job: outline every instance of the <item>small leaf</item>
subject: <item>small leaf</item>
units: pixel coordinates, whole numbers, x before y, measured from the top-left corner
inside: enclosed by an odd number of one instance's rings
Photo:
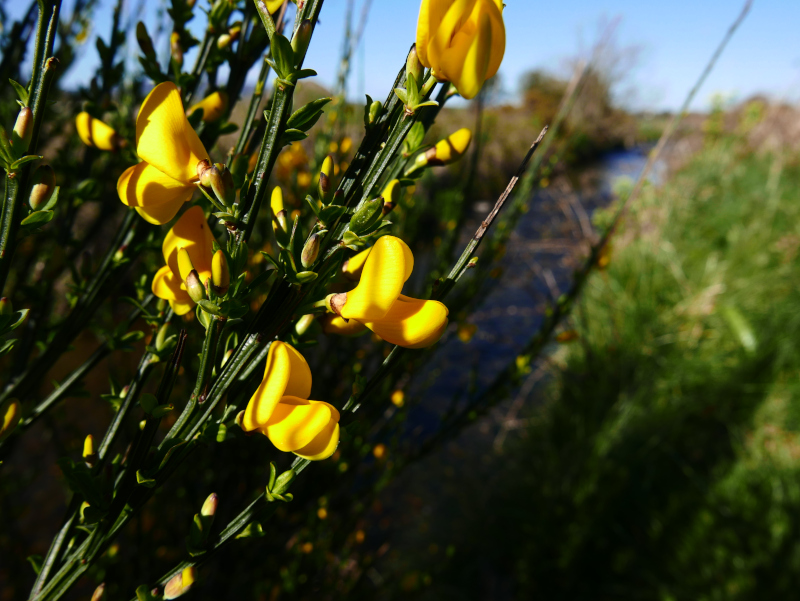
[[[156,480],[149,477],[146,474],[143,470],[137,470],[136,475],[137,483],[148,488],[153,488],[156,484]]]
[[[404,105],[408,103],[408,96],[406,90],[405,90],[401,88],[395,88],[394,92]]]
[[[335,205],[331,205],[321,209],[318,214],[321,222],[326,225],[333,223],[343,215],[346,211],[346,207]]]
[[[297,141],[301,141],[307,138],[308,134],[300,130],[296,129],[287,129],[283,134],[281,138],[281,145],[285,146]]]
[[[271,39],[271,46],[272,54],[275,64],[275,69],[280,78],[287,78],[294,72],[295,56],[290,42],[286,37],[279,33],[275,33]]]
[[[41,571],[43,563],[43,557],[37,554],[35,555],[31,555],[26,558],[31,565],[35,573],[39,575]]]
[[[218,305],[206,299],[202,299],[197,303],[203,310],[210,314],[218,316],[221,314],[220,309]]]
[[[30,230],[38,228],[46,224],[52,220],[54,216],[53,210],[48,210],[46,211],[34,211],[21,221],[21,227],[27,230]]]
[[[26,164],[34,161],[43,159],[43,156],[32,155],[28,155],[18,159],[9,166],[9,171],[16,171],[21,167]]]
[[[17,93],[19,98],[26,107],[29,100],[29,94],[27,89],[21,84],[13,79],[9,79],[9,81]]]
[[[296,111],[290,116],[287,122],[287,128],[292,129],[297,129],[306,132],[314,126],[323,113],[323,108],[333,99],[329,98],[323,98],[312,101]]]

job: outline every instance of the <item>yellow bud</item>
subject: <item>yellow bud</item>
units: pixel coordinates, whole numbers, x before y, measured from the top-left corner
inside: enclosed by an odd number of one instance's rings
[[[28,107],[23,107],[18,114],[13,131],[11,142],[17,152],[24,153],[28,148],[32,139],[33,127],[33,115],[32,110]]]
[[[196,570],[193,566],[189,566],[169,580],[164,589],[164,600],[170,600],[175,599],[186,593],[194,583],[196,578]]]
[[[77,115],[75,123],[77,132],[81,140],[85,145],[97,148],[101,150],[112,151],[120,146],[120,139],[115,130],[103,122],[93,117],[86,112],[82,112]]]
[[[216,493],[212,493],[207,498],[204,503],[201,509],[201,515],[205,517],[213,517],[217,511],[218,503],[218,497]]]
[[[384,198],[383,213],[384,216],[391,212],[397,205],[399,201],[401,190],[400,181],[396,179],[389,182],[382,193],[382,197]]]
[[[203,114],[202,121],[208,123],[216,121],[222,117],[226,111],[228,106],[228,95],[223,91],[215,91],[204,99],[190,107],[186,114],[190,115],[200,109],[203,109]]]
[[[93,436],[90,434],[86,436],[84,441],[82,457],[85,459],[94,455],[95,451],[93,441]]]
[[[5,407],[3,415],[2,427],[0,427],[0,440],[4,439],[11,434],[18,424],[21,417],[21,406],[18,400],[14,399]]]
[[[273,215],[277,215],[279,212],[284,210],[283,197],[282,191],[280,187],[275,187],[272,193],[271,198],[271,208],[273,212]]]
[[[206,298],[205,288],[201,282],[197,270],[192,269],[184,280],[187,292],[192,300],[196,303]]]
[[[183,50],[180,44],[180,36],[177,32],[173,32],[170,37],[170,45],[172,60],[178,65],[182,65],[184,56],[183,55]]]
[[[56,188],[56,180],[54,171],[50,165],[41,165],[35,171],[32,178],[32,186],[28,201],[29,205],[33,210],[37,210],[46,205],[51,199]]]
[[[179,248],[178,253],[178,265],[180,278],[185,281],[189,276],[189,275],[194,269],[193,264],[188,252],[185,248]]]
[[[212,259],[212,284],[214,288],[214,292],[223,297],[228,291],[230,284],[230,274],[225,254],[219,249],[214,255]]]
[[[95,590],[91,598],[91,601],[103,601],[105,598],[105,583],[101,583]]]
[[[320,198],[325,198],[331,190],[332,186],[331,178],[332,178],[334,171],[333,157],[327,156],[324,160],[320,170],[319,183],[319,190]]]
[[[453,163],[461,158],[471,143],[472,133],[468,128],[462,128],[444,139],[439,141],[435,146],[420,154],[416,157],[413,165],[406,171],[406,175],[426,166],[441,166]]]
[[[398,389],[392,392],[391,397],[391,401],[394,405],[398,407],[402,407],[404,403],[404,392]]]

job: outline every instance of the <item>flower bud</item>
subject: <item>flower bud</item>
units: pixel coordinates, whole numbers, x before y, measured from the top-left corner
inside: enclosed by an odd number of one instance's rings
[[[395,179],[390,182],[385,188],[382,194],[384,200],[383,213],[384,217],[394,209],[398,202],[400,197],[401,188],[399,180]]]
[[[214,122],[220,119],[225,113],[228,107],[228,95],[223,91],[216,91],[205,98],[188,109],[187,115],[191,115],[198,110],[203,109],[203,114],[202,121],[206,123]]]
[[[412,167],[405,173],[407,175],[416,170],[428,166],[441,166],[453,163],[460,159],[466,151],[471,142],[472,134],[471,130],[466,128],[462,128],[439,142],[433,147],[429,149],[424,153],[418,155]]]
[[[280,187],[275,187],[272,193],[271,200],[272,219],[273,227],[277,239],[282,243],[288,242],[288,232],[287,213],[284,208],[282,191]]]
[[[194,269],[192,261],[186,249],[182,247],[178,249],[177,258],[179,273],[181,280],[186,280]]]
[[[96,456],[95,455],[95,450],[94,445],[93,438],[91,434],[86,436],[84,441],[83,450],[82,456],[87,465],[92,466],[94,465]]]
[[[203,505],[200,512],[201,516],[206,517],[213,517],[217,511],[218,503],[218,497],[216,493],[213,493],[208,496]]]
[[[105,598],[105,583],[101,583],[95,590],[91,598],[91,601],[103,601]]]
[[[320,170],[319,181],[319,196],[321,200],[325,199],[331,191],[332,186],[333,166],[333,159],[331,156],[327,156],[324,160]]]
[[[412,75],[418,88],[421,87],[421,81],[424,74],[424,68],[419,59],[416,48],[416,44],[414,44],[411,49],[407,58],[406,69],[406,75],[407,79],[411,79]]]
[[[198,272],[196,270],[192,269],[188,275],[184,280],[188,294],[195,303],[206,298],[205,289],[200,280]]]
[[[283,494],[289,487],[291,483],[296,477],[296,472],[290,469],[278,476],[276,480],[275,484],[271,491],[274,494]]]
[[[304,246],[301,255],[301,262],[303,267],[307,269],[313,265],[319,255],[320,245],[320,239],[321,237],[319,233],[313,233]]]
[[[382,196],[368,201],[354,214],[350,222],[349,228],[354,234],[359,235],[366,232],[378,222],[382,216],[383,212],[384,201]]]
[[[224,33],[218,37],[216,43],[218,50],[222,50],[229,46],[233,42],[231,35],[228,33]]]
[[[170,333],[170,324],[164,324],[158,331],[155,341],[154,345],[157,351],[163,351],[166,345],[166,341],[169,337]]]
[[[381,101],[375,100],[377,101],[373,101],[369,108],[369,123],[371,124],[375,122],[382,112],[383,106]]]
[[[51,199],[56,188],[56,180],[54,171],[50,165],[41,165],[35,171],[32,178],[32,186],[28,201],[31,209],[36,210],[46,205]]]
[[[196,171],[198,179],[201,185],[207,188],[211,187],[210,186],[210,180],[207,175],[208,170],[210,169],[212,165],[208,159],[204,159],[199,161],[196,167]]]
[[[228,291],[230,284],[230,273],[225,255],[220,249],[214,255],[212,259],[212,284],[214,292],[220,296],[224,296]]]
[[[196,570],[194,566],[190,566],[183,569],[181,573],[175,575],[165,586],[163,599],[167,600],[175,599],[186,593],[194,583],[196,578]]]
[[[152,40],[143,21],[139,21],[136,28],[136,38],[141,50],[148,59],[155,60],[156,56]]]
[[[211,188],[215,195],[226,207],[230,207],[235,199],[235,192],[233,178],[230,172],[224,164],[216,163],[204,170],[200,178],[201,184],[207,188]]]
[[[170,37],[170,47],[172,60],[179,66],[183,64],[183,50],[180,43],[180,36],[178,32],[173,32]]]
[[[11,301],[6,297],[2,297],[0,300],[0,316],[10,316],[13,312],[13,306]]]
[[[21,417],[21,406],[18,400],[14,399],[3,409],[3,415],[2,424],[0,424],[0,441],[1,441],[11,434],[17,426]]]
[[[291,44],[295,58],[295,67],[303,61],[309,45],[313,31],[313,27],[311,22],[309,19],[305,19],[297,29],[292,39]]]
[[[23,107],[18,114],[12,134],[11,142],[17,152],[24,153],[28,148],[32,139],[33,127],[33,115],[32,110],[28,107]]]
[[[307,314],[300,318],[295,325],[295,332],[298,336],[302,336],[307,333],[309,329],[313,324],[315,319],[315,315],[311,314]]]

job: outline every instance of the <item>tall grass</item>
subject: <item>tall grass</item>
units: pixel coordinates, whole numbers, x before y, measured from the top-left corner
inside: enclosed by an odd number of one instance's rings
[[[798,250],[800,246],[800,156],[753,153],[742,127],[734,134],[709,135],[704,149],[662,188],[651,188],[632,209],[606,269],[593,276],[573,316],[579,339],[555,353],[555,376],[530,416],[527,431],[470,481],[457,476],[453,491],[465,508],[455,516],[429,516],[433,531],[423,536],[449,552],[447,559],[435,564],[409,557],[383,569],[395,570],[402,588],[403,574],[428,574],[427,598],[680,599],[790,599],[800,583],[800,309]]]

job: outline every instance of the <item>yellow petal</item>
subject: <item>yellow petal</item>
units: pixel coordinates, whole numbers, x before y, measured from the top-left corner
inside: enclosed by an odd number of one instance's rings
[[[88,146],[93,146],[99,149],[108,151],[115,150],[118,142],[118,138],[115,130],[103,122],[94,118],[85,112],[80,112],[76,118],[76,129],[81,140]]]
[[[199,109],[203,109],[203,114],[202,121],[208,123],[213,122],[221,118],[227,109],[228,103],[227,93],[220,91],[216,91],[188,109],[187,115],[190,115]]]
[[[313,461],[317,461],[326,459],[334,453],[338,445],[340,435],[339,422],[339,412],[331,405],[325,403],[331,411],[331,418],[327,426],[307,445],[294,451],[295,454],[303,458]],[[313,405],[319,401],[309,401]]]
[[[305,398],[309,396],[311,388],[311,373],[307,363],[300,353],[290,345],[280,341],[274,341],[269,350],[263,379],[259,387],[249,401],[243,420],[244,431],[251,431],[259,429],[267,423],[281,398],[288,394],[293,397]]]
[[[324,431],[334,417],[329,404],[320,402],[313,402],[293,396],[284,396],[280,400],[269,419],[261,430],[279,450],[287,452],[298,450],[310,445],[320,433]]]
[[[371,320],[380,319],[387,313],[402,291],[403,286],[413,270],[413,256],[407,245],[395,236],[382,236],[375,244],[364,265],[360,282],[355,289],[347,293],[347,300],[340,314],[346,319]]]
[[[186,314],[194,307],[194,303],[186,291],[182,286],[180,279],[176,277],[168,266],[163,266],[156,274],[153,280],[152,287],[152,291],[157,297],[168,301],[176,314],[180,316]]]
[[[194,193],[195,186],[187,185],[168,176],[146,162],[142,162],[127,169],[119,178],[117,184],[117,191],[122,204],[135,208],[148,222],[161,225],[168,222],[177,214],[184,202],[189,201]]]
[[[284,3],[285,0],[266,0],[266,5],[268,10],[270,14],[273,14],[279,10]]]
[[[271,197],[271,209],[273,213],[273,216],[280,212],[280,211],[284,210],[283,197],[282,191],[280,187],[276,186],[273,190]]]
[[[336,315],[327,315],[323,323],[323,329],[324,333],[330,335],[357,336],[367,331],[366,327],[355,319],[346,320]]]
[[[370,329],[387,342],[407,348],[424,348],[435,344],[441,337],[447,326],[448,308],[438,301],[415,299],[401,295],[384,318],[380,320],[362,322]]]
[[[416,36],[416,50],[421,63],[426,67],[431,67],[431,61],[428,55],[428,50],[430,42],[440,25],[445,14],[455,0],[422,0],[418,21]]]
[[[491,19],[486,12],[480,12],[477,32],[472,39],[462,65],[459,77],[453,82],[463,98],[468,99],[474,98],[480,91],[488,76],[492,44],[492,28]]]
[[[136,125],[136,134],[137,152],[141,158],[172,178],[187,183],[197,180],[197,162],[209,158],[205,149],[186,119],[180,95],[175,84],[167,81],[156,86],[145,99],[140,109]]]
[[[162,246],[162,251],[165,261],[175,275],[180,274],[178,259],[178,251],[181,247],[186,250],[193,266],[197,271],[203,284],[211,275],[211,266],[214,238],[202,209],[197,205],[188,209],[180,218],[165,236]]]
[[[371,247],[358,253],[346,261],[342,269],[343,274],[346,278],[357,282],[360,279],[363,268],[367,258],[373,248]]]

